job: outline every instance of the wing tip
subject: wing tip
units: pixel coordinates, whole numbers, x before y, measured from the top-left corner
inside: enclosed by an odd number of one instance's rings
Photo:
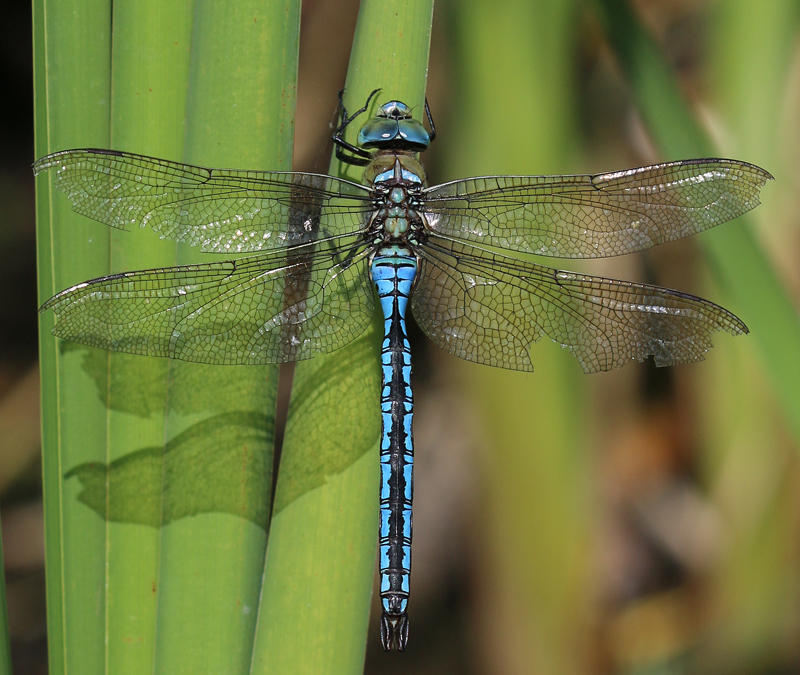
[[[678,160],[615,171],[598,173],[589,175],[590,181],[595,184],[611,181],[633,174],[670,167],[683,167],[700,166],[710,164],[733,167],[746,171],[754,176],[753,182],[762,187],[770,180],[774,180],[774,176],[768,171],[757,165],[741,160],[717,157],[699,157],[688,159]]]
[[[735,330],[730,333],[735,336],[738,335],[747,335],[751,333],[747,325],[736,316],[737,322],[735,325]]]
[[[51,297],[40,306],[38,310],[38,314],[42,314],[49,309],[56,309],[63,299],[72,294],[76,291],[85,288],[90,285],[95,281],[103,280],[99,279],[86,281],[67,288],[57,293]]]
[[[744,170],[753,175],[756,179],[754,182],[758,184],[759,188],[763,187],[767,181],[774,180],[774,176],[767,170],[755,164],[746,161],[734,159],[714,157],[708,157],[675,162],[671,164],[697,164],[712,163],[725,164]]]
[[[84,156],[99,155],[104,155],[118,157],[126,156],[125,153],[119,151],[99,148],[80,148],[60,151],[46,155],[36,160],[31,166],[34,176],[38,176],[42,172],[59,165],[63,162],[64,158],[72,158]]]

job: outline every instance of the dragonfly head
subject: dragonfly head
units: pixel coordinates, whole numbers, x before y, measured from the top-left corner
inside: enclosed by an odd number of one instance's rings
[[[363,125],[358,135],[358,144],[365,149],[392,150],[406,150],[414,152],[424,151],[430,144],[430,135],[421,122],[413,119],[410,107],[399,101],[393,100],[382,105],[379,109],[378,114]]]

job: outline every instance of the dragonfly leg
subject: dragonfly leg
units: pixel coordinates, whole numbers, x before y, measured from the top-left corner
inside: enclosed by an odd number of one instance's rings
[[[339,91],[338,96],[341,113],[341,122],[338,128],[334,132],[332,136],[335,147],[336,158],[345,163],[358,166],[366,166],[372,159],[371,153],[344,140],[342,135],[347,126],[357,117],[365,112],[368,108],[373,97],[382,90],[378,89],[373,90],[368,97],[364,106],[349,116],[343,102],[344,89]]]
[[[424,106],[427,119],[430,127],[429,142],[432,142],[436,137],[436,132],[434,123],[428,102],[427,97],[426,97]]]

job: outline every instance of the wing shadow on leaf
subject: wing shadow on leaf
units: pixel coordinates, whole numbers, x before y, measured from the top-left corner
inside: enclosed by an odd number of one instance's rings
[[[94,462],[78,465],[64,474],[64,479],[77,478],[83,487],[77,498],[105,520],[140,524],[156,527],[187,517],[211,512],[226,513],[246,518],[266,531],[268,524],[268,498],[271,484],[272,455],[261,450],[273,433],[275,417],[247,412],[234,412],[221,414],[194,425],[162,447],[148,447],[131,453],[108,464]]]
[[[269,519],[269,493],[272,482],[272,453],[263,449],[272,446],[275,417],[250,411],[231,411],[214,416],[192,426],[163,446],[142,448],[107,464],[100,462],[84,463],[65,472],[64,479],[77,478],[83,487],[77,498],[105,520],[158,527],[179,519],[204,513],[219,512],[242,516],[267,531]],[[351,397],[352,387],[366,387],[374,390],[374,401],[379,397],[380,377],[371,354],[376,347],[365,335],[338,353],[336,360],[319,357],[310,362],[313,366],[295,380],[287,437],[290,447],[281,459],[281,479],[275,505],[276,513],[303,495],[325,484],[330,476],[344,472],[374,445],[379,436],[380,420],[371,397]],[[320,407],[337,409],[335,428],[321,430],[304,423]],[[85,350],[88,362],[107,356],[104,351],[86,347],[69,347]],[[200,366],[212,375],[220,370],[249,369],[255,366]],[[172,363],[178,378],[184,365],[189,373],[196,372],[197,364]],[[202,400],[189,408],[202,408],[205,395],[199,394]],[[138,405],[139,414],[146,409]],[[342,437],[350,442],[340,443]]]
[[[124,391],[116,395],[112,384],[109,397],[108,370],[108,354],[106,350],[62,340],[59,344],[60,353],[81,355],[83,371],[94,381],[98,399],[113,410],[131,414],[141,418],[149,418],[156,414],[163,414],[165,401],[165,382],[170,378],[169,407],[171,411],[187,415],[219,411],[220,401],[233,401],[233,408],[242,408],[235,401],[265,400],[271,387],[270,378],[278,376],[275,366],[235,366],[199,364],[128,354],[114,354],[113,375],[125,383]],[[258,377],[241,377],[242,373],[252,374],[255,370],[261,372]]]

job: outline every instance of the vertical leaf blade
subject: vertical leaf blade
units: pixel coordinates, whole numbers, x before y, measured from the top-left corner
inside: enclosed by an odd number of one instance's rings
[[[52,314],[40,316],[40,356],[42,387],[42,433],[49,655],[50,672],[101,673],[104,667],[105,601],[105,523],[77,501],[78,486],[62,480],[66,468],[85,462],[106,462],[106,400],[98,397],[94,380],[85,373],[80,353],[63,349],[50,333],[53,323]],[[33,4],[34,35],[35,155],[72,147],[108,147],[110,132],[110,93],[111,3],[82,2],[67,4],[40,0]],[[55,195],[52,175],[37,181],[37,249],[40,303],[67,286],[109,272],[109,232],[71,212],[67,201]]]
[[[377,537],[379,404],[379,329],[376,321],[363,337],[335,353],[297,364],[277,490],[253,663],[253,673],[361,673],[363,665]],[[381,86],[380,100],[401,99],[420,111],[423,106],[433,4],[431,0],[387,1],[364,0],[361,5],[346,83],[346,102],[357,110],[372,90]],[[344,459],[327,472],[324,484],[297,497],[296,479],[283,467],[315,465],[332,457]],[[330,173],[360,181],[360,172],[332,161]],[[356,122],[346,137],[352,142],[367,113]]]
[[[481,628],[489,637],[490,656],[523,672],[581,672],[585,641],[585,601],[589,572],[587,558],[581,554],[589,534],[586,511],[580,498],[587,477],[584,385],[588,382],[570,353],[544,339],[532,346],[533,375],[453,361],[452,368],[478,409],[486,434],[482,462],[485,495],[480,522],[486,589],[481,607]],[[456,17],[458,78],[463,86],[449,134],[457,139],[447,160],[448,176],[570,173],[577,127],[572,98],[576,2],[535,3],[502,0],[489,4],[478,1],[461,3]]]
[[[49,631],[51,672],[167,672],[248,671],[265,551],[276,381],[276,368],[194,368],[160,360],[105,353],[55,341],[49,334],[53,316],[43,315],[41,328]],[[42,2],[35,4],[37,155],[72,147],[111,147],[215,165],[286,170],[291,156],[300,2],[263,8],[262,3],[237,3],[235,10],[191,1],[166,8],[140,3],[114,3],[112,60],[110,4],[68,7]],[[195,254],[158,240],[149,233],[110,233],[106,227],[71,213],[66,198],[55,194],[51,176],[39,178],[37,201],[41,300],[77,282],[119,270],[173,264]],[[190,57],[193,61],[185,152],[183,147]],[[194,17],[203,30],[191,31]],[[209,112],[208,101],[222,102]]]
[[[212,432],[205,463],[216,467],[216,455],[224,451],[228,458],[219,468],[242,483],[241,513],[212,511],[162,524],[159,612],[156,670],[164,673],[249,672],[258,605],[262,602],[261,587],[267,540],[278,373],[278,366],[243,367],[174,363],[171,375],[170,400],[175,402],[170,411],[167,436],[174,441],[201,427]],[[299,0],[282,2],[196,3],[186,125],[185,161],[205,166],[273,170],[289,170],[292,151],[300,12]],[[178,262],[221,259],[180,246]],[[164,475],[165,496],[179,489],[180,475]],[[210,473],[209,498],[221,487]],[[235,480],[224,480],[224,489],[236,489]]]
[[[108,380],[98,382],[108,396],[106,478],[107,490],[106,531],[106,672],[134,674],[153,670],[159,601],[159,564],[161,537],[158,519],[163,509],[156,476],[144,474],[153,481],[152,489],[137,494],[125,487],[134,474],[123,471],[131,459],[165,445],[170,364],[168,360],[88,349],[86,358],[105,361],[108,365]],[[113,4],[111,148],[179,160],[183,150],[183,122],[185,117],[193,7],[193,0],[187,0],[164,7],[153,1],[131,2],[121,1]],[[111,232],[111,272],[122,272],[176,264],[176,243],[159,240],[151,231]],[[140,512],[150,511],[150,523],[132,523],[124,516],[132,499]],[[144,493],[154,496],[152,500],[143,499]],[[93,222],[97,230],[106,226]]]
[[[0,675],[12,675],[9,630],[6,597],[5,573],[0,576]],[[3,560],[2,542],[0,539],[0,570],[4,570]]]

